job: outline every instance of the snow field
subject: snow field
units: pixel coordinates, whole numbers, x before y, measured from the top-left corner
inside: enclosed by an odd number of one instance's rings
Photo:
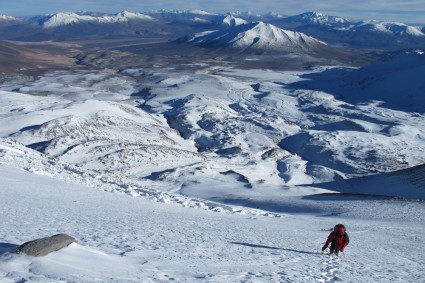
[[[352,211],[350,217],[327,217],[310,214],[283,215],[283,217],[247,216],[177,207],[128,196],[65,183],[43,176],[39,176],[3,165],[0,170],[3,181],[1,185],[1,212],[4,217],[0,227],[2,252],[1,256],[0,275],[4,282],[28,281],[35,282],[61,281],[66,282],[166,282],[171,280],[179,282],[351,282],[420,282],[423,278],[423,240],[420,235],[424,232],[423,220],[414,216],[423,214],[423,204],[415,207],[410,221],[374,219],[373,210],[365,217],[361,215],[356,216],[356,208],[347,207]],[[5,253],[6,248],[34,238],[56,233],[67,233],[77,238],[78,243],[42,258],[33,258]],[[346,223],[351,241],[344,255],[337,259],[321,254],[320,249],[332,226],[340,222]],[[393,202],[390,207],[401,208],[406,205],[401,202]],[[356,203],[367,207],[367,202]]]

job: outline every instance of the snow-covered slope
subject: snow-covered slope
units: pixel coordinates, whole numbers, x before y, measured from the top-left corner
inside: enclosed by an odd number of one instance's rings
[[[324,91],[333,95],[340,100],[351,103],[379,104],[387,108],[409,112],[415,112],[423,114],[425,107],[425,83],[422,77],[423,72],[425,72],[425,52],[420,50],[401,50],[403,51],[392,52],[370,64],[360,68],[349,68],[329,69],[322,72],[302,75],[307,80],[302,88]]]
[[[98,100],[88,100],[80,102],[74,102],[72,106],[66,101],[60,103],[55,99],[42,101],[55,113],[50,114],[43,111],[32,116],[31,111],[25,106],[25,101],[37,103],[31,96],[21,95],[19,99],[23,106],[19,112],[29,114],[24,120],[16,119],[14,123],[20,130],[10,135],[16,140],[53,157],[57,157],[66,163],[79,164],[82,168],[96,170],[111,170],[119,172],[121,176],[133,176],[148,175],[152,172],[168,169],[168,165],[163,168],[163,165],[172,163],[176,166],[191,164],[202,159],[191,142],[184,141],[177,132],[171,129],[161,120],[140,110],[118,103],[103,102]],[[9,100],[16,94],[8,93],[2,93],[2,101]],[[149,168],[141,169],[145,166],[137,166],[138,163],[144,164],[147,160],[151,160]],[[20,123],[28,123],[30,120],[33,125],[20,127]],[[10,131],[5,127],[2,131]]]
[[[348,181],[348,187],[345,191],[352,191],[358,193],[368,194],[385,195],[397,196],[399,197],[415,199],[419,192],[425,189],[425,164],[387,174],[380,174],[371,176],[364,178],[353,179]]]
[[[46,16],[46,17],[39,20],[39,24],[46,28],[54,28],[62,26],[89,23],[107,24],[116,23],[121,23],[130,21],[134,20],[151,21],[155,19],[147,15],[139,13],[135,13],[126,11],[124,11],[114,15],[110,16],[106,15],[89,15],[74,13],[58,13]]]
[[[301,33],[284,30],[270,24],[260,22],[256,23],[244,24],[232,27],[228,29],[215,31],[210,31],[196,34],[183,40],[198,45],[212,47],[228,47],[240,49],[248,49],[246,48],[269,50],[279,50],[283,52],[288,51],[312,50],[326,45],[325,43]]]
[[[121,194],[101,191],[102,187],[92,188],[43,176],[32,167],[34,173],[14,168],[2,160],[0,167],[0,212],[3,218],[0,224],[0,281],[5,282],[33,281],[42,283],[53,282],[191,282],[353,282],[386,281],[420,282],[424,279],[423,268],[425,261],[422,250],[425,243],[422,236],[425,231],[423,203],[388,201],[379,199],[322,197],[318,196],[308,199],[290,198],[288,202],[280,205],[290,208],[290,214],[284,214],[278,217],[222,213],[180,207]],[[58,233],[66,233],[76,238],[77,242],[57,252],[38,258],[9,252],[19,245],[30,240],[53,235]],[[331,229],[337,223],[344,223],[351,240],[343,255],[338,258],[319,252]],[[418,252],[412,252],[412,243],[416,244]]]
[[[398,109],[416,111],[420,113],[424,113],[425,105],[425,82],[421,76],[425,71],[425,52],[420,50],[413,50],[411,51],[402,51],[391,54],[386,58],[367,66],[354,71],[343,81],[348,85],[352,85],[354,93],[350,95],[350,99],[366,100],[376,100],[381,101]]]

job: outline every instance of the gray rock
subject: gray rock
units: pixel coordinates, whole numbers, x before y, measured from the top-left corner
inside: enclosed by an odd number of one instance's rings
[[[68,246],[72,243],[77,241],[74,238],[66,234],[59,234],[48,237],[42,238],[27,242],[19,246],[15,251],[15,253],[24,253],[28,255],[37,257],[44,256],[52,252],[57,251],[63,248]]]

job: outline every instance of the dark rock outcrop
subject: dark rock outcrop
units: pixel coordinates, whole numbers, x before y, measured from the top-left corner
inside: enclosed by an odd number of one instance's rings
[[[37,257],[44,256],[48,254],[59,250],[70,245],[72,243],[77,241],[74,238],[66,234],[58,234],[50,237],[46,237],[27,242],[19,246],[15,251],[15,253],[23,253],[28,255]]]

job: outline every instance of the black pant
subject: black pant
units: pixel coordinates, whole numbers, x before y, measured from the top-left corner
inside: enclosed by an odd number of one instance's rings
[[[331,244],[330,249],[330,253],[333,254],[337,255],[337,256],[339,255],[340,247],[336,245],[334,241]]]

